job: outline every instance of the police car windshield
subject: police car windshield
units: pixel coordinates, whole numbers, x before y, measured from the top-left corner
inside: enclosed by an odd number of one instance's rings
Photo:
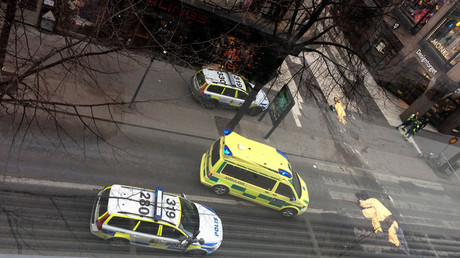
[[[293,185],[299,199],[301,198],[302,191],[301,190],[301,186],[298,174],[297,173],[293,171],[294,176],[293,177]]]
[[[179,197],[181,205],[181,217],[179,227],[182,230],[190,237],[192,237],[199,229],[199,216],[198,211],[195,205],[191,202],[181,197]]]

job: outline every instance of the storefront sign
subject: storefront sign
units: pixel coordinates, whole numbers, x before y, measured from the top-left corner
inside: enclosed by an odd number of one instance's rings
[[[207,22],[207,18],[209,18],[205,15],[199,14],[197,12],[184,8],[177,4],[170,3],[166,1],[162,0],[144,0],[145,2],[146,3],[156,8],[160,9],[173,15],[177,15],[185,18],[199,23],[204,24]]]
[[[442,55],[447,59],[448,59],[449,52],[440,42],[439,43],[437,39],[433,39],[432,41],[431,39],[431,42],[436,49],[439,50]]]
[[[425,64],[428,69],[428,71],[434,75],[438,72],[437,71],[429,61],[423,54],[420,48],[416,52],[417,56],[419,57],[421,62]]]

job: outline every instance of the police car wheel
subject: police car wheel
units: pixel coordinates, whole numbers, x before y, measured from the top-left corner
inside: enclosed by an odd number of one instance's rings
[[[208,109],[211,109],[216,108],[219,102],[216,100],[215,99],[211,99],[211,100],[203,102],[203,106]]]
[[[113,246],[127,246],[129,243],[130,242],[126,239],[122,238],[111,238],[110,240],[110,244]]]
[[[229,188],[225,186],[221,185],[216,185],[212,187],[212,190],[218,195],[224,195],[228,193],[229,192]]]
[[[250,109],[249,108],[248,114],[252,116],[255,116],[259,114],[263,111],[261,107],[254,107]]]
[[[204,250],[200,249],[194,249],[189,251],[188,251],[185,253],[189,256],[202,256],[207,254],[208,253]]]
[[[286,208],[281,211],[281,212],[284,217],[289,218],[297,214],[297,211],[294,209],[290,208]]]

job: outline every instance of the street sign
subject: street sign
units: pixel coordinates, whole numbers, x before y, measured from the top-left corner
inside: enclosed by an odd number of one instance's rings
[[[290,111],[294,104],[294,100],[290,91],[286,84],[282,88],[275,97],[268,109],[269,114],[273,124],[276,124],[279,120],[283,118],[286,113]]]
[[[267,109],[259,119],[260,122],[268,111],[273,124],[272,128],[269,132],[264,138],[267,139],[292,108],[295,104],[294,99],[286,83],[275,97],[273,101],[272,101]]]
[[[458,138],[456,137],[454,137],[449,140],[449,144],[455,144],[458,140]]]

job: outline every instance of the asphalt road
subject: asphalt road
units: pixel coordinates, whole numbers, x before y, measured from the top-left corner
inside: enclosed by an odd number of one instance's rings
[[[45,138],[37,134],[29,134],[19,142],[11,145],[11,138],[3,137],[1,141],[2,175],[0,202],[0,254],[14,254],[93,257],[98,256],[152,256],[161,257],[178,254],[132,246],[116,248],[89,233],[89,221],[92,204],[98,190],[104,186],[116,183],[152,188],[159,186],[171,193],[186,193],[191,200],[204,204],[214,209],[222,219],[224,226],[224,242],[213,257],[336,257],[342,256],[357,257],[406,257],[400,249],[388,242],[386,233],[374,234],[370,220],[364,217],[357,203],[356,193],[364,190],[372,197],[379,198],[390,210],[404,232],[413,257],[428,256],[454,257],[460,254],[459,233],[451,229],[458,227],[458,210],[452,206],[455,197],[450,196],[443,186],[436,183],[399,178],[383,177],[361,170],[343,167],[339,165],[293,156],[289,157],[294,168],[308,184],[311,202],[307,213],[288,220],[273,210],[252,204],[231,196],[217,197],[207,188],[199,183],[198,172],[201,156],[212,143],[213,139],[142,128],[123,128],[124,135],[109,126],[99,128],[111,139],[112,146],[76,129],[70,121],[66,125],[74,140],[65,137]],[[2,131],[4,136],[13,136],[3,126]]]

